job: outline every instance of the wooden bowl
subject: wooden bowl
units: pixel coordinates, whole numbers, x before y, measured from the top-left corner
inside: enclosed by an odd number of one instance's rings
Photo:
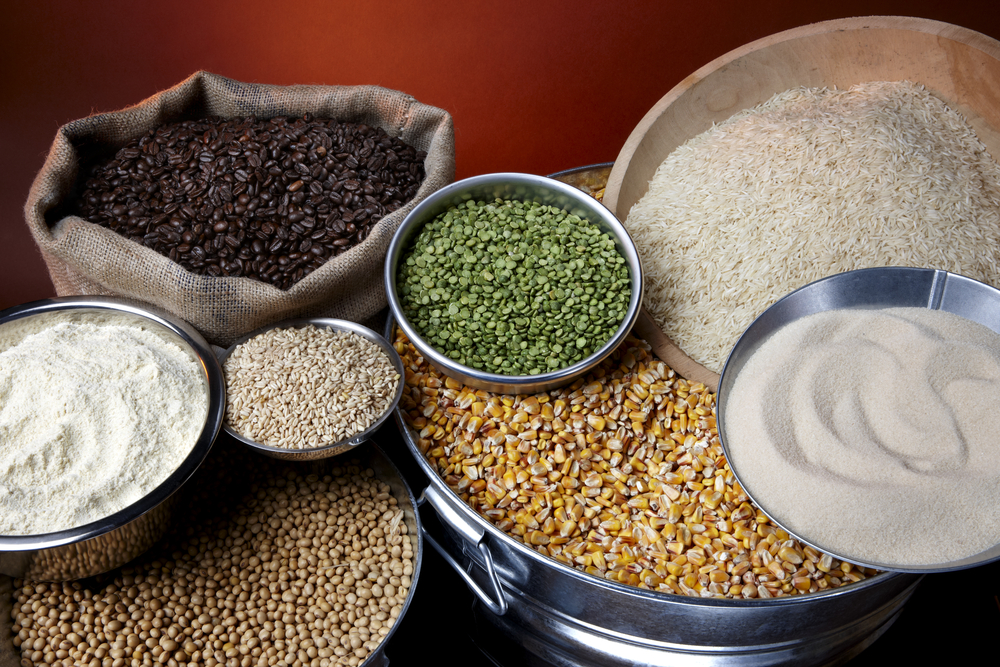
[[[1000,42],[980,33],[938,21],[904,17],[861,17],[821,22],[781,32],[740,47],[707,64],[672,88],[641,120],[627,140],[614,163],[602,202],[623,221],[634,204],[643,196],[656,169],[676,147],[740,111],[762,103],[775,94],[797,86],[846,88],[867,81],[909,81],[921,84],[965,117],[996,160],[1000,155]],[[683,376],[717,388],[718,375],[695,362],[667,339],[657,353]],[[636,324],[659,329],[644,314]]]

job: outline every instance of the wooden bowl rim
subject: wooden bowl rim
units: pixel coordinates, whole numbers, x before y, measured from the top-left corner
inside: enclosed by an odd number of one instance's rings
[[[895,16],[863,16],[828,20],[796,27],[755,40],[730,51],[706,64],[679,82],[654,104],[631,132],[614,162],[607,183],[603,200],[604,205],[623,221],[627,218],[628,211],[618,211],[622,184],[631,162],[643,139],[669,106],[698,83],[736,61],[757,51],[783,43],[812,36],[851,31],[872,30],[910,31],[938,37],[980,51],[986,56],[1000,62],[1000,42],[980,32],[945,22],[917,17]],[[654,332],[648,329],[660,329],[644,309],[642,314],[647,330],[647,336],[659,333],[661,349],[654,350],[669,356],[663,360],[688,379],[703,382],[713,390],[717,389],[719,376],[690,357],[673,341],[659,331]]]
[[[621,185],[628,165],[641,140],[664,111],[668,107],[695,84],[731,63],[756,51],[781,43],[815,35],[856,30],[907,30],[942,37],[979,50],[1000,62],[1000,42],[984,34],[971,29],[940,21],[915,17],[895,16],[870,16],[834,19],[801,26],[767,36],[738,47],[711,61],[683,79],[665,94],[643,117],[630,134],[614,162],[606,187],[604,198],[605,205],[623,220],[617,209]]]

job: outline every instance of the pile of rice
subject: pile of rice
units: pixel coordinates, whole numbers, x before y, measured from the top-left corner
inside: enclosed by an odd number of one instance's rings
[[[719,373],[735,341],[756,316],[784,294],[824,276],[852,269],[894,265],[945,269],[1000,287],[1000,169],[964,118],[920,86],[907,82],[870,82],[844,90],[800,87],[778,94],[765,103],[742,112],[677,148],[659,167],[646,194],[631,210],[625,223],[639,249],[645,271],[646,307],[662,329],[694,360]]]

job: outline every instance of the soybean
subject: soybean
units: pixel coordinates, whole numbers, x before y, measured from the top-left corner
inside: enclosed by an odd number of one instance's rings
[[[567,367],[589,356],[611,338],[625,316],[631,294],[630,272],[612,237],[595,224],[558,208],[531,201],[497,199],[491,202],[471,201],[451,208],[423,226],[403,257],[397,273],[397,286],[404,315],[428,343],[458,363],[484,371],[507,375],[534,375]]]
[[[126,568],[93,579],[59,584],[16,580],[12,603],[13,641],[23,664],[102,665],[148,664],[183,665],[241,665],[310,664],[357,666],[373,655],[402,614],[415,575],[414,550],[402,508],[388,483],[357,461],[323,467],[315,474],[292,465],[261,466],[237,451],[206,463],[199,475],[185,524],[178,524],[166,540]]]

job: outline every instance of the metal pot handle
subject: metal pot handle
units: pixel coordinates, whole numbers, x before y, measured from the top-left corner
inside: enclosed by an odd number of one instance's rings
[[[492,555],[484,540],[485,532],[464,520],[451,506],[434,486],[427,486],[424,490],[418,504],[428,501],[450,526],[458,530],[464,539],[473,545],[480,551],[486,565],[485,569],[493,589],[496,602],[473,579],[470,575],[429,533],[425,525],[421,525],[423,537],[445,560],[464,581],[469,588],[492,613],[502,617],[507,611],[508,605],[502,589],[499,577],[494,566]]]

